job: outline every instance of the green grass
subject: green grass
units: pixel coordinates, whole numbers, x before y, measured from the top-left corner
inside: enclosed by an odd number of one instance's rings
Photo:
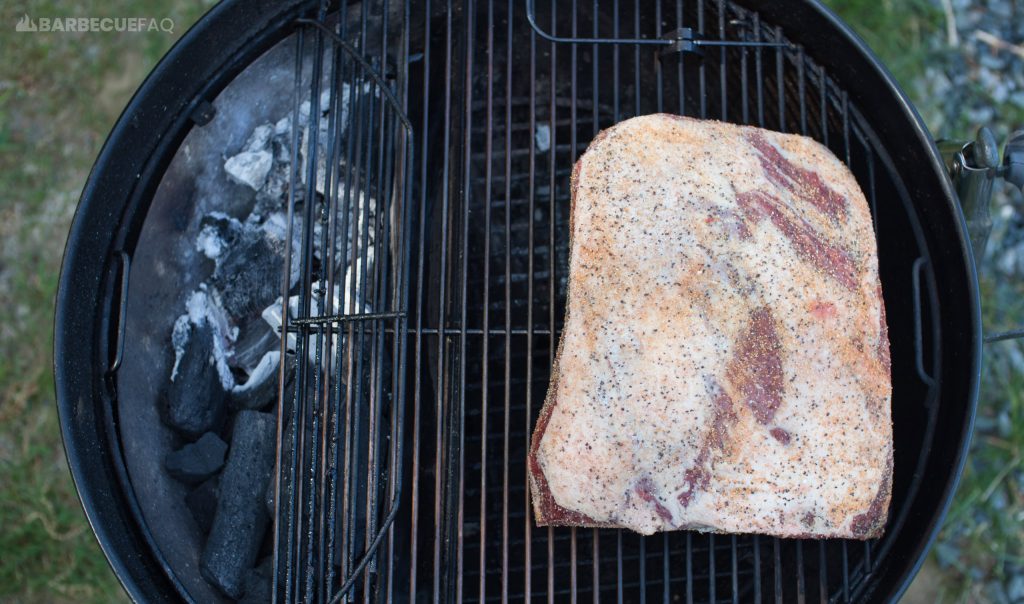
[[[54,400],[52,366],[52,314],[63,244],[74,208],[92,163],[115,120],[144,76],[175,40],[207,8],[198,2],[148,0],[66,3],[49,0],[0,7],[0,163],[0,307],[6,309],[0,330],[0,553],[0,602],[112,602],[126,599],[98,547],[81,510],[64,458]],[[15,33],[14,24],[23,13],[36,17],[79,16],[141,16],[170,17],[178,24],[174,33]]]
[[[964,138],[982,125],[971,122],[969,109],[984,107],[995,109],[990,124],[1001,137],[1024,126],[1024,108],[1006,100],[998,102],[984,86],[977,85],[979,56],[962,53],[962,47],[972,43],[969,35],[957,34],[956,47],[951,46],[947,29],[950,23],[942,8],[942,0],[822,0],[849,24],[880,58],[910,98],[936,138]],[[968,83],[939,87],[935,80],[922,77],[927,73],[968,74]],[[976,0],[971,4],[984,11],[984,2]],[[989,53],[989,48],[981,46],[981,53]]]
[[[943,14],[937,3],[930,0],[829,0],[825,3],[855,29],[876,54],[882,57],[887,67],[906,90],[912,90],[916,79],[934,50],[932,41],[935,32],[943,28]]]
[[[1014,568],[1018,574],[1024,569],[1024,541],[1021,537],[1024,524],[1024,376],[1011,365],[1011,350],[1020,348],[1014,341],[987,345],[976,429],[969,461],[951,511],[947,518],[934,553],[939,567],[943,569],[945,593],[954,601],[986,601],[995,597],[987,591],[992,583],[1006,585]],[[1024,286],[984,278],[982,282],[984,324],[992,332],[1020,325],[1024,316]]]

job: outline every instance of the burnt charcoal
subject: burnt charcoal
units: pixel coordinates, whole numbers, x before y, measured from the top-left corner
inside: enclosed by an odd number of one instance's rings
[[[272,477],[268,484],[264,494],[264,500],[265,510],[269,518],[273,518],[274,514],[274,506],[276,490],[276,482]]]
[[[201,572],[208,581],[228,596],[237,599],[243,595],[245,574],[254,565],[268,522],[263,499],[275,462],[276,438],[275,415],[248,410],[243,410],[236,414],[227,462],[220,478],[220,495],[210,534],[205,546],[201,562]]]
[[[239,333],[234,346],[234,358],[232,364],[250,374],[260,363],[267,352],[280,350],[280,338],[278,334],[261,316],[254,320],[239,326]]]
[[[234,408],[262,410],[274,404],[278,399],[279,371],[279,364],[280,352],[272,351],[266,354],[263,360],[249,376],[247,381],[234,389],[230,396],[231,404]],[[289,366],[286,375],[286,394],[293,391],[292,383],[295,371]]]
[[[219,476],[213,476],[205,481],[189,493],[185,498],[186,504],[194,519],[204,535],[210,532],[215,514],[219,495]]]
[[[287,206],[287,197],[290,186],[291,147],[290,120],[284,118],[278,124],[283,131],[275,134],[271,140],[269,149],[272,153],[273,161],[272,166],[267,175],[264,186],[257,192],[255,205],[252,212],[258,216],[264,216],[272,212],[284,210]]]
[[[264,185],[268,174],[273,164],[273,155],[269,147],[270,139],[274,132],[274,127],[270,124],[265,124],[255,128],[239,153],[230,157],[225,161],[224,170],[232,181],[247,186],[255,191],[260,190]]]
[[[202,217],[200,221],[200,231],[196,241],[196,249],[212,260],[218,261],[225,251],[232,246],[239,236],[242,230],[242,224],[237,220],[219,212],[213,212]]]
[[[240,604],[265,604],[272,601],[273,556],[268,556],[257,566],[246,573],[245,582],[244,595],[239,601]]]
[[[175,479],[187,484],[198,484],[218,472],[223,465],[227,446],[217,435],[211,432],[207,432],[197,441],[169,454],[165,458],[165,469]]]
[[[175,374],[165,393],[166,411],[164,417],[166,423],[190,438],[196,438],[204,433],[218,429],[223,421],[226,409],[226,393],[221,382],[214,355],[214,332],[207,321],[198,325],[187,323],[188,333],[184,348],[180,356]]]
[[[282,248],[270,242],[260,230],[253,228],[246,228],[231,247],[222,255],[211,281],[219,292],[222,304],[226,312],[240,324],[259,318],[261,312],[281,295],[283,263]]]

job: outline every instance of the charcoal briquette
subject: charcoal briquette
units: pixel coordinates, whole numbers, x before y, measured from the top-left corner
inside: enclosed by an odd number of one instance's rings
[[[215,514],[219,495],[219,476],[215,475],[205,481],[189,493],[185,498],[186,504],[194,519],[204,535],[210,532]]]
[[[190,443],[166,456],[164,465],[168,473],[178,481],[188,484],[196,484],[205,480],[220,470],[223,465],[227,446],[217,435],[211,432],[207,432],[194,443]]]
[[[239,601],[240,604],[265,604],[272,600],[273,556],[268,556],[258,565],[246,572],[244,587],[244,595]]]
[[[177,364],[177,369],[165,392],[166,411],[164,417],[165,422],[189,438],[196,438],[204,433],[218,429],[223,421],[226,408],[226,393],[220,379],[214,354],[214,332],[208,322],[197,325],[189,322],[187,339]]]
[[[220,495],[210,534],[203,552],[201,570],[204,577],[226,595],[236,599],[243,595],[245,588],[245,573],[254,565],[268,522],[268,517],[265,510],[264,495],[274,467],[276,446],[276,420],[274,414],[243,410],[236,414],[227,461],[220,478]]]
[[[212,277],[212,282],[219,292],[221,302],[226,312],[240,324],[258,318],[261,312],[281,295],[283,267],[282,249],[268,241],[262,232],[254,228],[247,228],[223,255]]]
[[[274,514],[274,506],[276,491],[276,482],[272,477],[268,483],[264,495],[264,500],[265,510],[269,518],[273,518]]]

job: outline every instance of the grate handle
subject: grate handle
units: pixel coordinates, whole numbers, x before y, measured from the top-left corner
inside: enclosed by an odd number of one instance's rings
[[[740,47],[745,48],[788,47],[787,43],[779,42],[728,40],[715,40],[700,38],[689,28],[681,27],[670,31],[659,38],[606,38],[596,37],[590,38],[558,36],[543,30],[536,21],[535,0],[525,0],[527,19],[534,32],[542,38],[554,43],[604,45],[629,45],[653,47],[661,47],[663,54],[669,54],[687,52],[699,54],[701,47]]]

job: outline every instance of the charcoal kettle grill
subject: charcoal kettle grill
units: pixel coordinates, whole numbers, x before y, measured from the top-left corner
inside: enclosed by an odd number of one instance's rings
[[[197,160],[241,143],[231,126],[311,103],[309,138],[293,137],[288,209],[289,239],[285,276],[296,266],[299,284],[282,283],[282,299],[298,295],[297,307],[283,315],[279,394],[275,501],[269,541],[275,602],[381,601],[856,602],[898,599],[919,568],[944,518],[962,470],[974,419],[983,340],[973,240],[984,246],[989,179],[1000,173],[1014,178],[1023,163],[1013,146],[1002,161],[988,138],[938,148],[905,96],[866,46],[830,12],[811,0],[759,3],[748,0],[480,0],[412,0],[383,3],[229,0],[215,7],[169,52],[135,95],[108,139],[84,190],[65,251],[55,324],[56,386],[66,453],[86,514],[113,569],[133,600],[150,602],[228,601],[205,581],[196,564],[203,543],[181,510],[182,489],[152,471],[173,444],[154,409],[168,361],[163,342],[184,290],[196,284],[189,257],[172,260],[206,189],[193,184],[209,166]],[[874,221],[892,353],[895,460],[893,497],[884,536],[869,541],[785,539],[679,531],[647,537],[612,529],[538,528],[533,520],[525,468],[529,439],[547,388],[565,306],[570,169],[595,134],[625,118],[663,111],[805,134],[826,145],[849,166],[867,196]],[[342,233],[367,226],[356,196],[375,197],[374,239],[359,250],[331,244]],[[335,264],[313,258],[318,238],[328,257],[377,258],[370,268],[333,274]],[[328,292],[346,279],[359,286],[360,300],[337,302]],[[314,127],[321,98],[333,109],[326,132]],[[325,190],[317,198],[318,169],[324,169]],[[970,232],[955,191],[967,202]],[[299,386],[285,389],[289,370]]]

